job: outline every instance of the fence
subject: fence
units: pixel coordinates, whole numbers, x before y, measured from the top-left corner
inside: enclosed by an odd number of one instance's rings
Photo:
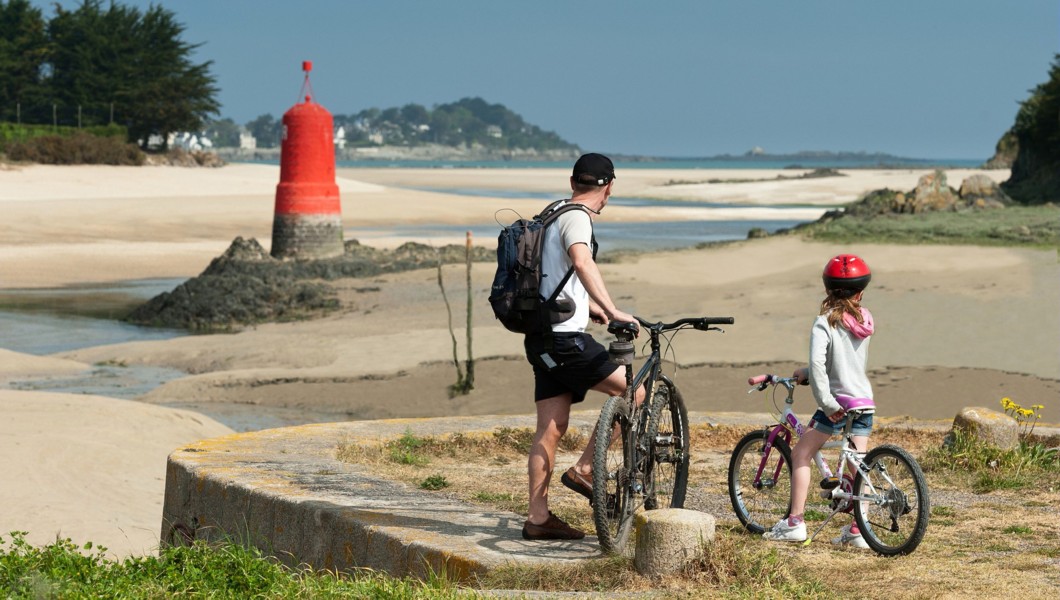
[[[122,122],[121,106],[115,102],[99,103],[70,104],[35,102],[14,102],[0,105],[0,122],[22,125],[43,125],[55,127],[68,127],[79,128],[110,125]]]

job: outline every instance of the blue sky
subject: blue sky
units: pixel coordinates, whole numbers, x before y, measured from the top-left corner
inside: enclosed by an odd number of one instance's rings
[[[1045,80],[1054,55],[1060,51],[1060,3],[1055,0],[890,0],[886,2],[766,0],[747,1],[539,0],[534,2],[394,0],[162,0],[186,27],[185,40],[199,45],[196,61],[212,60],[223,114],[242,124],[265,112],[279,116],[298,100],[302,60],[313,60],[312,84],[316,99],[335,114],[416,103],[429,107],[471,96],[506,105],[529,121],[590,151],[666,156],[703,156],[743,152],[757,145],[772,153],[818,150],[883,152],[921,158],[987,158],[1032,88]],[[49,17],[53,1],[35,1]],[[125,4],[147,7],[148,1],[127,0]]]

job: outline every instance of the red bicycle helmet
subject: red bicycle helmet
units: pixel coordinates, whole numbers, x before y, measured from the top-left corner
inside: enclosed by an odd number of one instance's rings
[[[843,254],[835,257],[828,261],[823,272],[823,280],[825,288],[830,291],[840,290],[848,292],[852,295],[865,289],[871,278],[871,272],[867,264],[858,256],[851,254]]]

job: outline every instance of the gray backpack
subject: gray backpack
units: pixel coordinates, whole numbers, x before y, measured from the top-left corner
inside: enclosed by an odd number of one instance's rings
[[[546,228],[562,214],[570,210],[587,210],[583,205],[570,203],[559,206],[565,200],[559,200],[548,205],[542,212],[530,219],[519,219],[502,229],[498,238],[497,258],[498,263],[489,301],[496,317],[510,331],[526,334],[535,334],[551,332],[551,324],[561,322],[571,317],[575,308],[569,304],[557,302],[557,296],[575,271],[572,265],[548,299],[540,295],[541,279],[547,275],[542,273],[541,266],[543,245]],[[594,259],[597,247],[594,237],[592,248]]]

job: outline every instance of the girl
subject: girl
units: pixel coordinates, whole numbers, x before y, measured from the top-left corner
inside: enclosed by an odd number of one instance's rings
[[[792,450],[791,513],[762,535],[767,540],[801,542],[807,539],[806,525],[803,519],[811,474],[811,463],[814,456],[831,436],[842,432],[846,414],[836,399],[837,394],[858,398],[872,398],[872,388],[865,372],[870,337],[874,330],[872,315],[860,305],[864,290],[871,278],[870,269],[862,259],[854,255],[845,254],[834,257],[826,264],[823,274],[826,296],[811,331],[809,368],[797,369],[794,375],[802,384],[808,380],[818,407],[809,425]],[[872,414],[862,414],[854,421],[851,432],[853,442],[858,452],[865,452],[872,427]],[[839,537],[832,540],[833,544],[868,548],[855,522],[843,528]]]

